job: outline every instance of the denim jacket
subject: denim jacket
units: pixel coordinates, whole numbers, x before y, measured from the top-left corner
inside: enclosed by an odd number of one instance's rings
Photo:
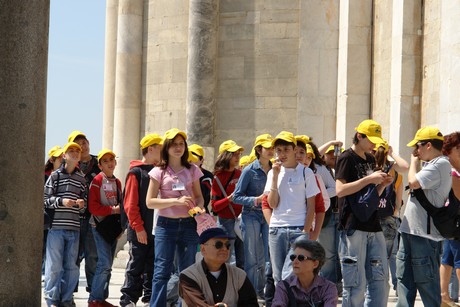
[[[253,162],[253,163],[244,168],[238,182],[234,192],[233,201],[235,203],[243,205],[243,211],[257,210],[261,210],[261,204],[256,204],[256,198],[263,194],[267,178],[267,176],[262,167],[258,159]]]

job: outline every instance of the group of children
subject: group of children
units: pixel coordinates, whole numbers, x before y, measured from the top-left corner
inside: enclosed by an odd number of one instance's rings
[[[343,306],[361,305],[374,303],[378,306],[385,306],[389,291],[384,291],[388,280],[388,259],[395,255],[399,212],[402,202],[402,176],[395,171],[405,172],[409,167],[381,137],[381,126],[373,120],[366,120],[357,127],[352,147],[343,152],[341,141],[330,141],[318,148],[308,136],[282,131],[276,137],[264,133],[256,138],[250,156],[240,157],[244,149],[231,139],[221,143],[212,175],[202,168],[204,149],[196,144],[188,146],[186,133],[176,128],[168,130],[163,136],[148,134],[140,142],[142,160],[132,160],[122,193],[121,182],[113,175],[116,164],[116,154],[104,148],[97,157],[89,155],[89,143],[82,132],[73,131],[63,149],[54,148],[48,153],[55,166],[45,183],[45,208],[54,214],[46,242],[45,273],[45,298],[49,306],[71,306],[72,294],[78,283],[80,253],[87,257],[85,246],[90,231],[97,253],[97,260],[90,283],[87,276],[90,306],[114,306],[107,302],[110,274],[117,239],[107,239],[108,227],[113,232],[113,220],[126,228],[130,255],[121,292],[120,305],[135,306],[138,301],[155,306],[166,306],[178,300],[174,294],[174,276],[194,263],[198,244],[197,221],[188,211],[197,207],[216,216],[217,222],[234,239],[230,245],[237,266],[244,269],[260,300],[270,307],[276,285],[292,273],[292,243],[300,236],[307,235],[310,240],[317,240],[325,247],[327,261],[319,273],[334,284],[340,293],[343,279]],[[375,185],[380,198],[379,208],[365,221],[359,220],[349,197],[369,186]],[[80,232],[87,207],[89,212],[87,233]],[[95,159],[101,171],[98,175],[89,162]],[[81,159],[86,148],[89,159]],[[59,166],[61,154],[65,160]]]

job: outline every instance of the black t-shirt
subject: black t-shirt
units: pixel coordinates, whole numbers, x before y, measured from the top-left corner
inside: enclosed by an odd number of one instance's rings
[[[343,180],[347,183],[356,181],[373,173],[375,166],[375,158],[370,154],[365,152],[366,158],[365,160],[358,155],[350,148],[341,153],[336,162],[336,180]],[[375,232],[382,231],[379,220],[377,210],[367,222],[363,223],[358,221],[354,216],[351,210],[344,201],[346,197],[338,198],[338,203],[342,229],[354,229],[369,232]]]

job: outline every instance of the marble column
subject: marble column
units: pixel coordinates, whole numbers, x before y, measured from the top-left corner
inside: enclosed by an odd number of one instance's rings
[[[140,124],[142,65],[143,12],[143,0],[120,0],[118,6],[118,20],[115,89],[114,118],[113,141],[113,149],[118,158],[118,164],[115,172],[117,177],[123,180],[129,168],[129,164],[131,160],[139,158],[140,152]]]
[[[341,0],[339,11],[339,42],[337,96],[337,119],[336,132],[337,138],[344,141],[347,148],[351,143],[351,138],[355,132],[354,128],[363,120],[369,118],[371,113],[371,64],[372,58],[371,54],[372,50],[372,1],[366,0]]]
[[[50,0],[11,1],[0,0],[0,138],[2,142],[2,149],[0,153],[0,167],[2,174],[0,178],[0,301],[0,306],[41,306],[41,261],[43,234],[43,175],[45,136],[47,71]]]
[[[458,97],[460,96],[460,33],[458,30],[460,27],[460,1],[425,1],[423,44],[423,50],[422,95],[421,126],[432,125],[437,125],[444,134],[460,130],[460,105]]]
[[[422,6],[420,1],[408,0],[403,1],[397,0],[375,0],[374,5],[373,74],[372,83],[372,117],[382,125],[383,134],[395,151],[406,157],[410,156],[410,150],[405,144],[413,137],[420,124],[421,69],[422,63]]]
[[[186,106],[186,130],[191,143],[198,143],[204,147],[210,147],[214,146],[214,130],[215,120],[214,116],[217,75],[216,63],[217,55],[217,45],[218,35],[217,28],[218,24],[219,0],[190,0],[189,5],[189,26],[188,49],[187,103]]]
[[[107,0],[106,5],[106,19],[105,42],[105,53],[104,76],[104,94],[103,117],[103,137],[102,144],[103,148],[113,149],[113,144],[114,114],[116,65],[117,45],[118,6],[118,0]]]

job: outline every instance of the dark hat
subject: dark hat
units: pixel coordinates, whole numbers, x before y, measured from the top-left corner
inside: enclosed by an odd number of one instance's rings
[[[216,238],[220,238],[235,239],[235,237],[229,235],[224,229],[220,228],[210,228],[204,231],[203,231],[199,237],[199,243],[202,244],[206,243],[209,239]]]

